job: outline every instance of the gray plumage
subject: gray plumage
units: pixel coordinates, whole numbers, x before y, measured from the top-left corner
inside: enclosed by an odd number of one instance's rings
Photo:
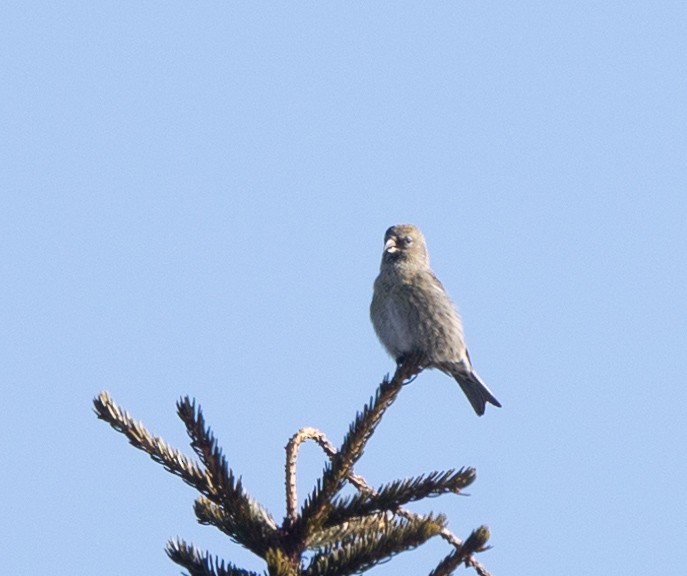
[[[484,414],[486,403],[502,406],[474,371],[465,343],[461,319],[445,289],[431,270],[425,240],[420,230],[412,225],[404,224],[390,227],[385,234],[385,245],[379,274],[375,281],[370,311],[371,319],[377,336],[388,352],[399,363],[411,356],[419,356],[424,367],[436,368],[453,377],[460,386],[478,415]]]

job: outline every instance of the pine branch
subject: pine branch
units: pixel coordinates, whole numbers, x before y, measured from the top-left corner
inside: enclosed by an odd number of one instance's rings
[[[263,514],[265,510],[252,500],[238,500],[233,507],[219,505],[207,498],[201,497],[194,502],[194,511],[200,524],[215,526],[234,541],[242,545],[263,559],[269,549],[278,546],[280,541],[278,529],[265,521]]]
[[[454,552],[462,551],[460,557],[465,558],[464,552],[469,549],[464,549],[462,540],[452,533],[445,525],[440,531],[439,535],[448,543],[455,548]],[[491,576],[487,570],[475,557],[472,552],[471,555],[463,560],[466,566],[473,567],[479,576]],[[374,490],[368,485],[362,476],[352,474],[349,479],[356,487],[359,491],[374,495]],[[484,545],[489,537],[489,529],[484,526],[473,532],[484,539],[480,547],[470,545],[480,552],[488,549],[489,547]],[[424,519],[425,517],[408,510],[400,506],[394,513],[408,520]],[[452,573],[453,569],[446,571],[433,572],[430,576],[448,576]],[[454,553],[450,553],[440,564],[439,567],[450,558],[454,558]],[[457,567],[460,562],[454,566]]]
[[[205,425],[205,421],[200,407],[196,407],[195,400],[191,400],[188,396],[177,401],[177,412],[180,418],[184,423],[191,441],[191,446],[199,457],[212,481],[213,487],[217,497],[221,494],[232,494],[238,492],[237,483],[211,429]]]
[[[314,557],[305,571],[305,576],[344,576],[364,571],[383,561],[387,560],[398,553],[412,549],[423,544],[432,537],[439,533],[445,522],[444,516],[432,517],[431,515],[421,520],[397,520],[383,521],[377,526],[356,534],[352,534],[343,541],[326,547]]]
[[[456,569],[462,564],[474,567],[479,576],[490,576],[487,570],[474,557],[474,553],[483,551],[488,549],[487,542],[490,536],[489,528],[485,526],[482,526],[473,531],[463,544],[455,549],[441,561],[429,576],[451,576]]]
[[[216,525],[237,542],[260,556],[279,539],[277,525],[268,512],[247,494],[229,467],[210,430],[206,429],[202,414],[188,398],[182,399],[178,404],[179,415],[185,423],[194,449],[208,469],[202,471],[197,463],[193,462],[180,452],[167,446],[163,440],[150,434],[141,423],[135,421],[115,404],[106,392],[102,392],[93,402],[98,416],[127,437],[132,445],[146,452],[154,460],[195,488],[207,498],[201,501],[215,503],[214,514],[200,515],[197,506],[195,511],[200,522]]]
[[[460,490],[473,482],[475,478],[475,470],[471,468],[464,468],[457,471],[434,472],[414,478],[399,480],[381,487],[372,493],[362,493],[334,502],[332,508],[327,517],[327,524],[337,524],[352,517],[367,515],[374,512],[395,511],[401,506],[408,503],[448,493],[459,494]]]
[[[191,439],[191,445],[202,461],[210,478],[214,493],[207,499],[200,498],[194,506],[198,520],[202,523],[215,525],[228,535],[235,541],[261,556],[278,541],[277,525],[267,510],[245,492],[240,479],[236,479],[226,460],[210,428],[206,426],[202,411],[190,398],[186,397],[177,402],[178,414],[186,426],[188,434]]]
[[[321,528],[326,517],[328,508],[332,499],[342,488],[354,465],[362,455],[366,443],[376,428],[385,412],[397,397],[405,381],[418,373],[421,369],[418,364],[412,361],[407,361],[398,367],[392,379],[385,378],[378,388],[375,395],[364,408],[362,413],[358,413],[345,438],[340,449],[333,457],[330,465],[326,465],[321,479],[302,507],[300,516],[291,529],[295,541],[305,541],[309,535]]]
[[[378,529],[379,526],[389,521],[389,515],[382,513],[362,517],[352,518],[345,522],[339,524],[324,528],[313,534],[307,545],[308,549],[313,550],[323,549],[327,546],[331,546],[337,543],[344,541],[352,535],[367,531]]]
[[[390,382],[386,377],[379,387],[373,400],[371,399],[370,406],[365,406],[362,413],[358,413],[345,438],[333,464],[335,470],[345,471],[344,477],[349,474],[353,466],[362,456],[365,445],[375,430],[385,412],[395,400],[403,385],[418,374],[422,369],[419,363],[421,358],[408,358],[403,364],[398,366]],[[335,462],[340,459],[340,463]]]
[[[160,464],[168,471],[180,477],[188,484],[210,498],[214,492],[210,479],[206,473],[201,470],[197,463],[192,461],[179,451],[168,446],[161,438],[151,435],[145,427],[116,405],[107,392],[103,391],[94,400],[94,409],[98,418],[107,422],[116,430],[125,435],[133,446],[145,452],[156,462]]]
[[[191,576],[259,576],[257,573],[241,569],[231,564],[210,555],[209,553],[200,551],[193,546],[180,539],[169,541],[166,547],[166,553],[173,561],[188,570]]]
[[[311,428],[303,428],[291,439],[286,448],[287,452],[287,503],[292,497],[294,514],[296,498],[295,483],[295,469],[298,447],[303,440],[314,439],[331,460],[337,451],[321,431]],[[308,548],[312,549],[333,543],[338,540],[344,540],[349,532],[354,531],[359,528],[377,526],[386,518],[386,514],[373,514],[366,517],[353,518],[340,524],[322,528],[313,534],[308,542]],[[377,493],[366,481],[362,476],[356,474],[351,471],[347,479],[360,493],[364,497],[374,497]],[[440,536],[457,550],[462,549],[463,541],[445,527],[441,527]],[[474,567],[479,576],[490,576],[489,572],[473,555],[465,560],[466,566]],[[399,506],[394,512],[399,516],[411,521],[424,519],[424,517]],[[474,468],[460,469],[458,475],[472,471],[470,482],[465,483],[465,487],[475,479]],[[452,570],[440,574],[450,574]],[[454,558],[451,553],[447,558]]]
[[[300,559],[292,561],[281,548],[273,548],[267,551],[265,558],[267,564],[269,576],[301,576],[302,572],[300,569]]]

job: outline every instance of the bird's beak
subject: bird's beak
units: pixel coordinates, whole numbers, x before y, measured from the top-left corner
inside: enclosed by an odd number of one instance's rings
[[[390,237],[385,243],[384,250],[389,253],[393,253],[399,250],[397,246],[396,241],[394,237]]]

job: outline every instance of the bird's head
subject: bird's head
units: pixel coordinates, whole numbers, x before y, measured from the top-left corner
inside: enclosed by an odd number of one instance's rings
[[[386,232],[384,239],[384,250],[382,259],[382,263],[400,264],[401,263],[419,266],[429,266],[429,259],[425,241],[421,231],[416,226],[408,224],[401,224],[390,227]]]

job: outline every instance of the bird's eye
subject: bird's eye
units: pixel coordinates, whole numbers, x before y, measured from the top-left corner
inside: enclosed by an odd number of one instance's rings
[[[404,244],[409,245],[413,243],[413,239],[412,237],[408,235],[403,238]]]

